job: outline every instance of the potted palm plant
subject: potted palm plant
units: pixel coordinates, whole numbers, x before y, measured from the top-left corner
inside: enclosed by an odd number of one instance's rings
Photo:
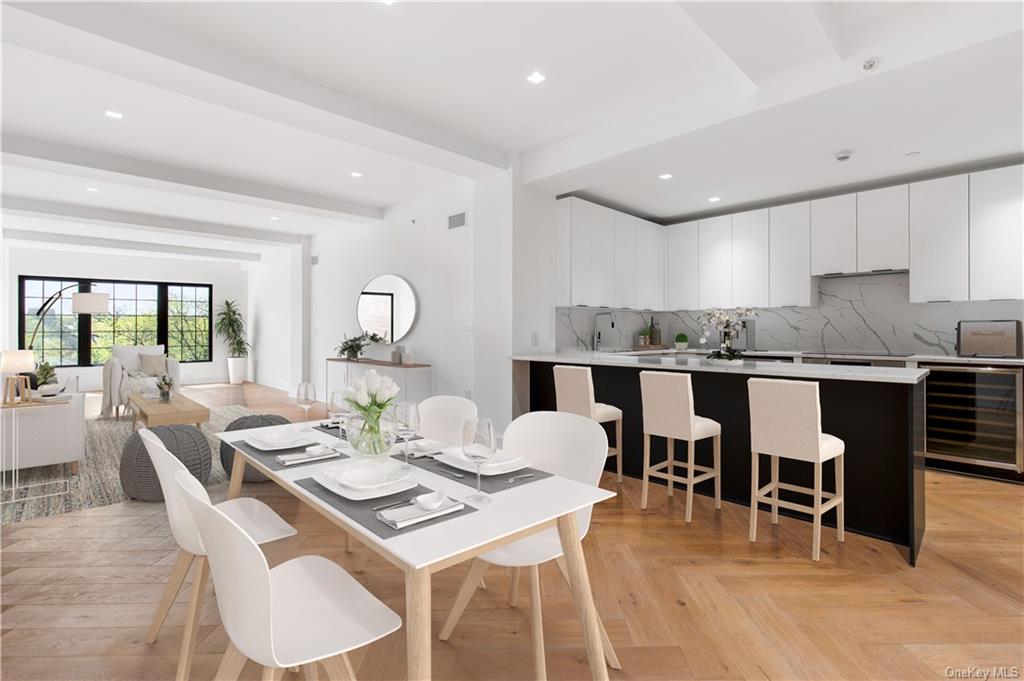
[[[217,314],[215,328],[217,335],[223,338],[228,348],[229,356],[227,360],[229,380],[230,384],[240,384],[246,380],[246,370],[247,358],[251,345],[246,341],[244,319],[235,302],[227,299],[222,305]]]

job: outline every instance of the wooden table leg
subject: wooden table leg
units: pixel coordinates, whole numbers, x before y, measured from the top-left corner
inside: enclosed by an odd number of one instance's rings
[[[227,495],[227,499],[233,499],[239,496],[242,484],[246,466],[246,458],[236,449],[232,466],[232,470]]]
[[[605,681],[609,678],[604,656],[596,608],[594,602],[584,557],[575,513],[571,513],[558,518],[557,524],[571,585],[572,593],[582,625],[585,646],[592,677],[596,681]]]
[[[431,576],[428,569],[411,570],[406,571],[406,625],[407,647],[407,678],[411,681],[428,681],[431,677]]]

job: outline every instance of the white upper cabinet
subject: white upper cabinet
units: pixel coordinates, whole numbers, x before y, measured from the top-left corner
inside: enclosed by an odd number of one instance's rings
[[[909,192],[909,302],[959,301],[969,299],[968,249],[969,245],[968,208],[968,175],[959,175],[910,184]]]
[[[969,292],[971,300],[1010,299],[1024,299],[1024,202],[1021,197],[1024,186],[1024,169],[1020,165],[969,174]]]
[[[668,243],[667,250],[667,302],[669,310],[690,310],[699,309],[699,221],[666,226]]]
[[[665,310],[665,275],[666,227],[641,219],[636,219],[635,266],[635,306],[642,309]]]
[[[732,298],[734,306],[767,307],[769,303],[769,209],[762,209],[732,215]]]
[[[699,220],[699,305],[701,309],[733,306],[732,278],[732,215]]]
[[[855,193],[810,201],[811,249],[811,275],[819,275],[857,272],[857,206]]]
[[[573,197],[571,208],[571,305],[612,306],[614,298],[615,246],[614,211]]]
[[[615,264],[613,282],[614,291],[613,300],[613,306],[620,308],[634,308],[637,304],[636,285],[637,281],[636,244],[637,239],[636,228],[637,218],[621,213],[615,212],[614,217],[614,260]]]
[[[771,208],[769,222],[769,306],[809,306],[815,298],[813,282],[810,271],[810,203],[804,202]]]
[[[857,193],[857,267],[860,272],[887,270],[904,270],[908,268],[909,221],[909,203],[908,184]]]

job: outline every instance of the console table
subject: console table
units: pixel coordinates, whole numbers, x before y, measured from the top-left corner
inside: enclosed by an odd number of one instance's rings
[[[351,385],[370,370],[375,370],[378,374],[390,376],[401,389],[398,400],[419,402],[432,395],[431,365],[416,363],[405,364],[381,360],[367,359],[351,360],[344,357],[327,357],[325,363],[325,389],[324,400],[329,401],[331,392]]]

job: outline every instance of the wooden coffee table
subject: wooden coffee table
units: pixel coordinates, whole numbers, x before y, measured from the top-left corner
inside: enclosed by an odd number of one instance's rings
[[[130,401],[133,413],[133,429],[140,422],[147,428],[163,425],[184,424],[193,424],[197,427],[209,421],[209,409],[177,393],[172,393],[169,402],[161,402],[159,396],[151,397],[140,394],[132,395]]]

